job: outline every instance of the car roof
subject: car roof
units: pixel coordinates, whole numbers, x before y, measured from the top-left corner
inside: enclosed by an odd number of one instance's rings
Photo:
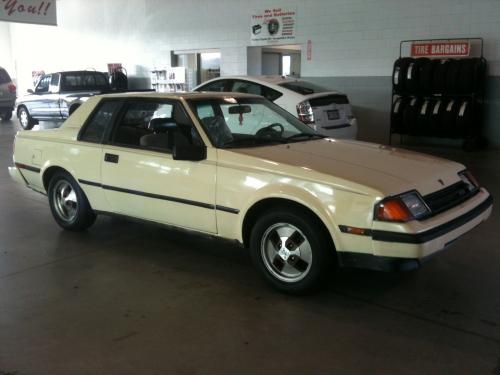
[[[185,99],[200,99],[223,98],[231,97],[234,98],[258,98],[262,99],[262,97],[257,95],[252,94],[229,92],[181,92],[169,93],[147,92],[128,92],[124,93],[116,93],[100,95],[100,96],[110,98],[123,98],[138,97],[140,98],[145,97],[150,98]]]
[[[94,73],[105,74],[105,72],[98,71],[92,70],[73,70],[71,71],[61,71],[48,73],[44,73],[44,75],[61,74],[65,74],[82,73]]]
[[[285,82],[295,82],[300,80],[297,78],[293,78],[284,76],[276,75],[263,75],[257,76],[237,75],[232,76],[227,76],[219,77],[213,80],[226,79],[242,79],[250,81],[258,82],[263,83],[277,84]]]

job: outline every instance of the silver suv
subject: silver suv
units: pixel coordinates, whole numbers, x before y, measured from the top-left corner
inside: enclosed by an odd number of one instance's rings
[[[10,120],[12,116],[15,104],[16,98],[16,92],[17,90],[10,77],[6,70],[0,67],[0,118],[3,120]]]

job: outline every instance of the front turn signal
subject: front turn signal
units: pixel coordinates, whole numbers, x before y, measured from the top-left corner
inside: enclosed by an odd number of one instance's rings
[[[384,200],[377,205],[375,209],[375,220],[398,222],[407,222],[413,220],[413,216],[408,208],[399,197]]]

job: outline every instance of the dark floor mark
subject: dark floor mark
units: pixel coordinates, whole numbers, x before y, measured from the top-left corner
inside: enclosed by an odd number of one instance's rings
[[[114,342],[117,342],[125,340],[139,334],[138,332],[132,332],[128,334],[117,338],[113,339]]]
[[[484,335],[476,332],[465,329],[460,328],[447,323],[442,322],[413,313],[404,310],[389,306],[378,303],[368,299],[356,296],[337,290],[333,290],[332,292],[343,296],[349,298],[383,309],[396,313],[403,315],[442,327],[450,329],[459,332],[471,335],[494,343],[500,346],[500,338],[493,337]]]
[[[440,312],[440,313],[448,315],[457,316],[465,316],[464,314],[458,311],[453,311],[445,309],[442,309]]]
[[[484,324],[494,327],[497,327],[498,325],[498,323],[488,320],[484,319],[480,319],[480,321]]]
[[[16,375],[19,373],[16,371],[12,371],[14,372],[8,371],[0,370],[0,375]]]
[[[499,357],[497,365],[498,366],[494,369],[493,370],[492,374],[495,375],[500,375],[500,357]]]

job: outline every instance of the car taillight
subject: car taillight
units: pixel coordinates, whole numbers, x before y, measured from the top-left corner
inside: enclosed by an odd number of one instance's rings
[[[17,88],[16,87],[14,84],[9,84],[8,87],[9,92],[12,93],[16,93]]]
[[[309,102],[305,101],[300,103],[296,106],[298,117],[300,121],[306,124],[313,124],[314,122],[314,116],[312,108]]]

